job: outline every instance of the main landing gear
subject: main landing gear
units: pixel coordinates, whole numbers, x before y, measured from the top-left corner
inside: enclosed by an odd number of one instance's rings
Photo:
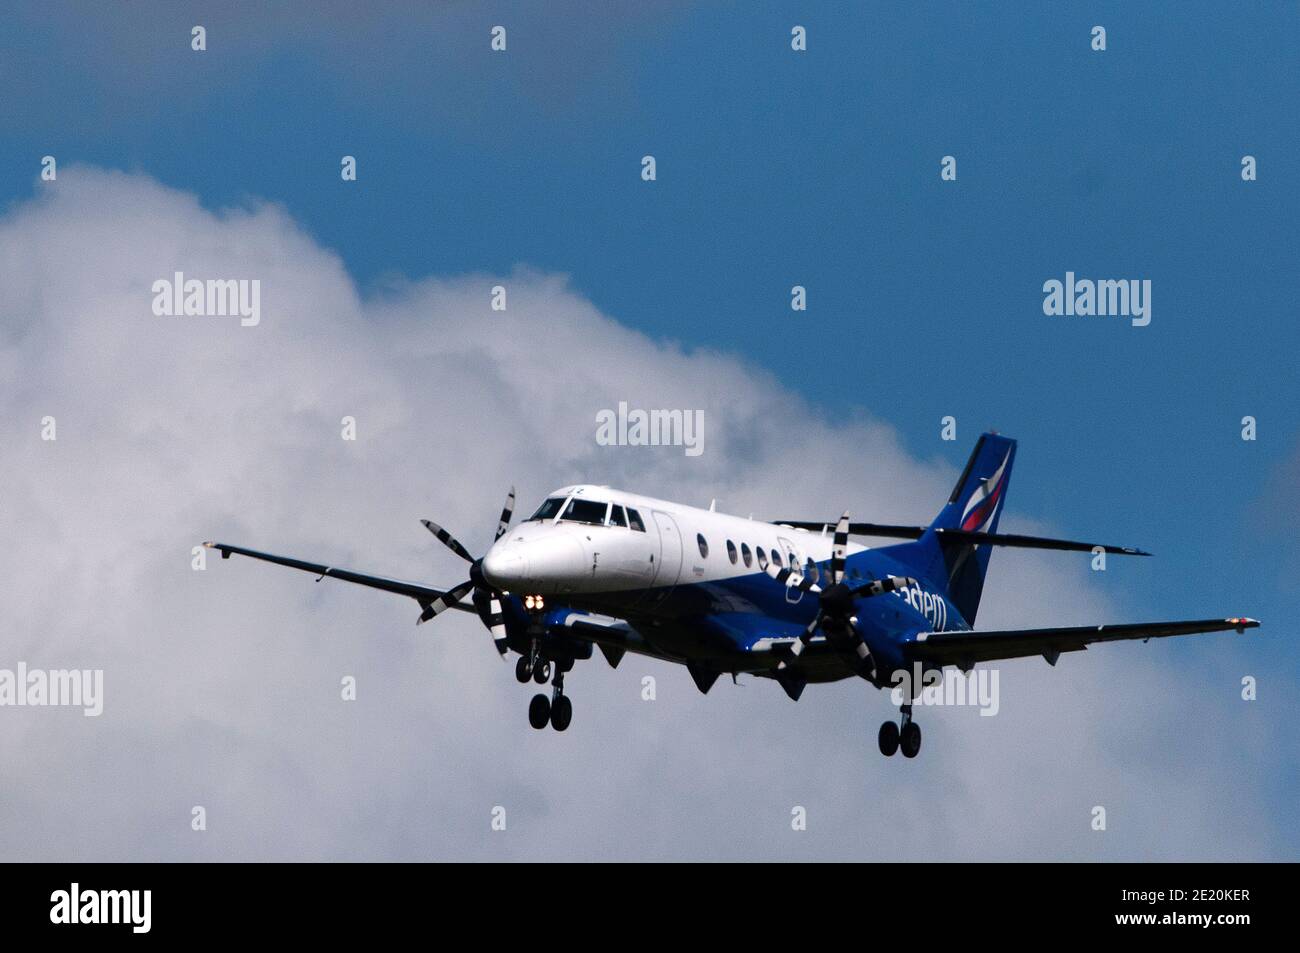
[[[569,667],[562,662],[555,664],[551,696],[539,693],[532,698],[529,707],[529,722],[534,729],[543,729],[549,724],[557,731],[565,731],[572,721],[572,702],[563,692],[564,671]],[[535,645],[529,656],[521,656],[516,666],[516,678],[521,683],[526,683],[531,679],[541,686],[551,679],[552,664],[549,660],[539,659]]]
[[[901,748],[903,755],[908,758],[916,758],[921,745],[921,731],[918,725],[912,721],[912,704],[906,704],[901,707],[901,726],[893,722],[886,722],[881,725],[878,738],[880,752],[888,758]]]

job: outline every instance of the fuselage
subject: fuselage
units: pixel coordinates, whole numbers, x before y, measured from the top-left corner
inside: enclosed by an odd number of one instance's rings
[[[533,516],[511,528],[484,556],[483,573],[490,583],[513,596],[542,595],[552,615],[574,610],[614,615],[628,620],[648,643],[649,653],[672,658],[708,658],[727,671],[756,670],[772,666],[771,648],[797,637],[817,612],[818,596],[781,586],[765,570],[771,564],[795,568],[816,581],[825,582],[833,544],[830,528],[820,533],[750,519],[601,486],[577,485],[554,490]],[[857,626],[874,655],[889,664],[901,659],[898,643],[910,633],[968,628],[956,609],[925,579],[924,568],[905,562],[906,547],[869,548],[850,542],[846,562],[846,582],[851,586],[893,575],[918,577],[919,585],[857,604]],[[825,653],[804,660],[809,680],[828,680],[853,674],[836,655]]]

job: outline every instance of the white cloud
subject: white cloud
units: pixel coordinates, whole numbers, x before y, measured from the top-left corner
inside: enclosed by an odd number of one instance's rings
[[[956,475],[949,465],[912,459],[881,421],[808,406],[771,375],[724,354],[687,353],[618,325],[553,276],[531,272],[411,282],[363,300],[340,262],[273,205],[216,213],[145,178],[70,167],[40,197],[0,218],[0,385],[5,453],[0,458],[0,576],[6,580],[1,663],[105,668],[105,714],[43,709],[0,709],[0,855],[13,859],[585,857],[1182,858],[1268,856],[1276,820],[1248,779],[1255,752],[1220,727],[1237,707],[1233,674],[1179,671],[1175,642],[1115,646],[1002,669],[1002,714],[981,719],[974,710],[920,712],[926,746],[916,763],[876,753],[875,727],[894,712],[885,695],[856,682],[811,687],[797,706],[768,681],[721,682],[703,697],[683,670],[630,657],[614,672],[598,656],[569,675],[576,721],[565,735],[526,726],[527,697],[475,619],[454,612],[416,630],[413,602],[239,558],[190,571],[190,546],[210,537],[433,583],[459,582],[465,568],[421,529],[419,517],[437,518],[476,550],[486,546],[507,486],[517,483],[525,510],[550,488],[582,478],[764,517],[834,515],[847,505],[864,518],[921,522],[934,514]],[[1085,559],[998,552],[980,621],[989,627],[1122,619],[1090,584]],[[154,317],[149,286],[177,269],[194,276],[260,279],[262,324],[242,329],[237,318]],[[597,446],[594,414],[625,399],[633,406],[704,409],[706,452]],[[490,287],[509,286],[509,312],[490,311]],[[1110,832],[1088,830],[1092,805],[1107,806]],[[640,701],[641,675],[658,677],[659,701]],[[341,676],[357,676],[359,701],[339,701]],[[808,832],[790,831],[790,808],[808,808]],[[207,808],[208,831],[190,831],[190,807]],[[42,416],[58,418],[58,441],[40,441]],[[343,415],[357,418],[358,442],[338,438]],[[508,831],[489,831],[493,806],[507,807]]]

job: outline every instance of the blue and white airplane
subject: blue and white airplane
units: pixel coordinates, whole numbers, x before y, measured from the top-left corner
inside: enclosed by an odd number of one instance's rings
[[[426,520],[424,526],[469,565],[469,580],[446,590],[214,542],[205,543],[226,558],[239,554],[411,597],[422,607],[418,625],[453,607],[478,614],[502,656],[517,652],[516,678],[551,685],[550,695],[536,694],[528,707],[531,726],[565,731],[573,715],[563,676],[598,647],[612,667],[629,651],[685,665],[701,692],[707,693],[720,675],[746,673],[775,680],[794,701],[808,684],[858,677],[878,688],[895,687],[896,673],[935,672],[951,665],[967,672],[978,663],[1038,655],[1054,666],[1061,653],[1084,650],[1091,643],[1254,628],[1259,622],[1242,617],[1170,622],[996,631],[973,630],[990,555],[999,546],[1150,555],[1130,548],[997,533],[1016,452],[1015,441],[991,432],[981,436],[948,502],[928,527],[853,523],[846,512],[835,524],[816,521],[756,521],[599,486],[570,486],[551,492],[532,516],[510,529],[515,494],[511,490],[490,549],[478,560],[444,529]],[[878,732],[881,753],[916,757],[922,738],[910,705],[924,685],[912,677],[899,722],[886,721]],[[903,543],[873,549],[848,542],[851,535],[909,539]]]

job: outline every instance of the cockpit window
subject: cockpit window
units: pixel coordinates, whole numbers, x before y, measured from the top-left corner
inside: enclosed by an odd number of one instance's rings
[[[634,509],[628,508],[627,512],[630,528],[639,532],[646,532],[645,526],[638,512]]]
[[[615,504],[611,506],[609,518],[609,525],[621,527],[626,527],[627,525],[624,507],[620,505]]]
[[[565,501],[564,497],[547,498],[534,514],[526,521],[544,521],[553,519],[559,512]]]
[[[604,525],[608,503],[574,497],[562,514],[561,519],[568,521],[596,525]]]

